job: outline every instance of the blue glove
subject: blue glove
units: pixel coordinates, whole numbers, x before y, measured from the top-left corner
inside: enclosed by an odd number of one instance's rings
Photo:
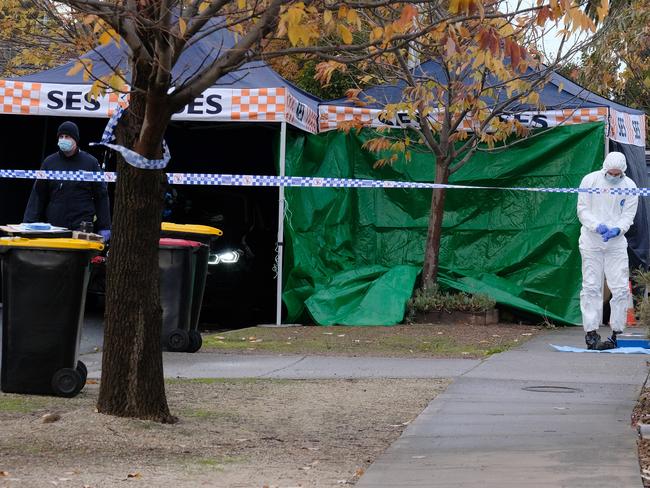
[[[36,223],[24,223],[23,225],[26,229],[31,230],[37,231],[38,230],[49,230],[52,228],[51,224],[47,223],[38,222]]]
[[[108,242],[110,239],[111,235],[111,231],[109,230],[100,230],[99,233],[103,238],[104,240],[104,242]]]
[[[603,236],[603,240],[604,242],[608,242],[608,240],[618,236],[620,233],[620,229],[616,227],[609,229]]]
[[[606,234],[607,233],[609,229],[606,225],[601,223],[601,224],[598,225],[596,229],[596,232],[602,235]]]

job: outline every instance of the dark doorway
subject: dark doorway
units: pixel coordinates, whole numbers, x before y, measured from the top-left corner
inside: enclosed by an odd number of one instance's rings
[[[278,189],[261,187],[235,187],[175,185],[168,190],[165,220],[180,223],[201,224],[220,228],[225,234],[214,243],[201,320],[205,328],[228,328],[275,321],[276,295],[275,267],[278,213]],[[275,148],[279,133],[278,127],[259,124],[221,124],[173,122],[166,136],[172,156],[168,172],[181,172],[271,175],[277,174]],[[223,255],[230,259],[217,259]]]
[[[233,328],[258,323],[275,322],[275,270],[278,199],[278,189],[259,187],[226,187],[177,185],[169,187],[166,221],[208,225],[220,228],[225,233],[214,245],[213,254],[237,252],[238,261],[211,265],[201,321],[207,328]],[[276,150],[280,125],[191,122],[172,122],[166,136],[172,156],[168,172],[180,172],[276,175]],[[5,144],[0,145],[0,165],[7,169],[39,169],[44,157],[56,151],[56,130],[64,120],[73,120],[80,128],[82,149],[94,155],[107,171],[116,171],[113,153],[100,146],[87,145],[100,140],[107,121],[103,119],[0,115]],[[34,181],[16,179],[0,179],[0,223],[20,223]],[[114,185],[109,185],[109,194],[113,202]]]

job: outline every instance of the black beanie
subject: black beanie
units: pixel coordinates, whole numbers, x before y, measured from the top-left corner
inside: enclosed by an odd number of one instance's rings
[[[57,134],[57,138],[63,134],[67,135],[71,137],[75,140],[78,145],[79,143],[79,131],[78,127],[75,123],[70,121],[66,121],[61,124],[58,129]]]

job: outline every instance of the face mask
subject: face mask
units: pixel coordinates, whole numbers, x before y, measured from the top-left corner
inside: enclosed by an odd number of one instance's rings
[[[62,152],[66,153],[72,151],[75,146],[75,144],[73,140],[61,138],[58,141],[58,146]]]
[[[605,178],[607,182],[613,185],[617,185],[623,181],[623,175],[619,176],[614,176],[607,173],[605,173]]]

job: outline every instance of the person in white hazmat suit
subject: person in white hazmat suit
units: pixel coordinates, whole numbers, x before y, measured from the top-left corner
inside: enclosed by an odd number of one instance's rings
[[[632,224],[638,205],[638,196],[617,194],[580,192],[578,197],[577,214],[582,225],[579,241],[579,248],[582,259],[582,274],[583,278],[580,299],[583,326],[586,333],[585,339],[588,349],[605,350],[617,347],[616,336],[624,330],[629,296],[629,275],[626,233]],[[586,175],[580,184],[580,188],[636,188],[636,184],[625,175],[626,161],[624,154],[617,152],[610,152],[605,158],[602,169]],[[603,305],[603,278],[605,278],[612,295],[610,302],[610,323],[612,335],[607,341],[601,341],[598,329],[602,321]]]

